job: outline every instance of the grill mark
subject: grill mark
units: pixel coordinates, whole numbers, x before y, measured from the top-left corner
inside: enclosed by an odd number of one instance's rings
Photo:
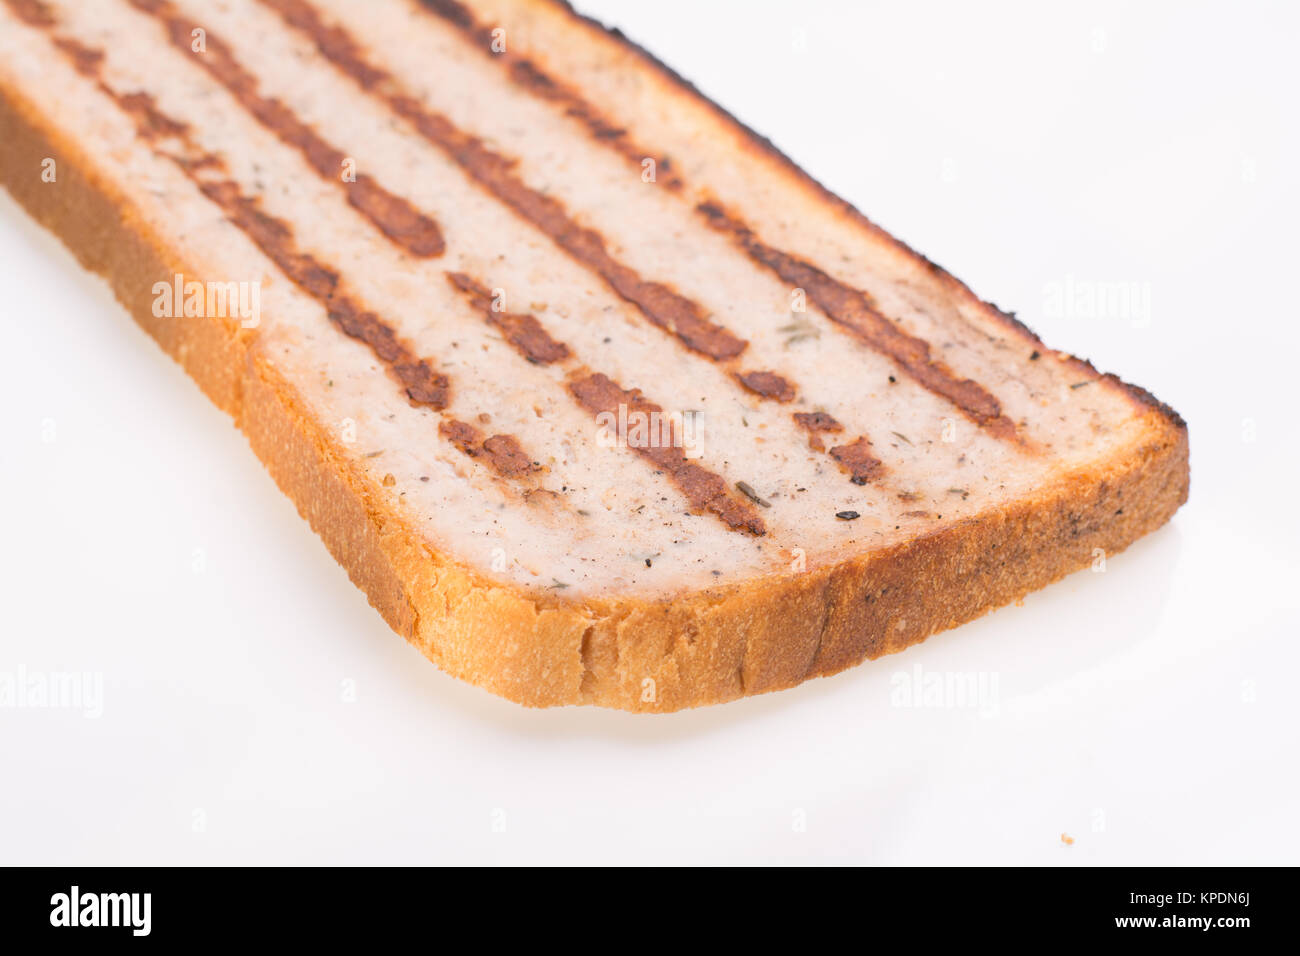
[[[465,422],[453,419],[444,419],[439,425],[439,433],[466,454],[472,457],[478,454],[478,447],[481,442],[481,434],[477,429]]]
[[[32,26],[42,28],[52,28],[57,26],[57,21],[47,5],[37,0],[6,0],[9,7],[20,19]]]
[[[518,477],[541,469],[541,465],[533,461],[525,454],[516,438],[509,434],[496,434],[483,441],[483,448],[495,470],[507,477]]]
[[[326,308],[329,320],[346,335],[366,344],[386,366],[388,371],[403,387],[410,403],[440,411],[446,408],[450,400],[450,384],[447,376],[432,369],[428,360],[417,357],[391,326],[340,289],[340,274],[298,248],[288,224],[261,211],[256,198],[245,196],[236,183],[228,180],[201,180],[191,172],[190,176],[203,194],[221,208],[230,222],[242,231],[300,288]]]
[[[542,470],[542,465],[529,459],[513,435],[497,434],[484,439],[480,431],[468,423],[456,419],[446,418],[439,424],[439,433],[469,457],[477,458],[483,455],[493,469],[504,477],[515,478],[526,476]]]
[[[745,531],[754,535],[763,535],[767,532],[763,520],[751,503],[736,499],[729,494],[725,480],[719,475],[687,459],[682,449],[671,444],[661,445],[636,446],[632,449],[664,472],[686,497],[693,509],[714,514],[733,530]],[[625,389],[604,374],[583,369],[570,376],[567,387],[579,404],[594,415],[605,413],[617,415],[621,404],[631,412],[663,416],[663,408],[644,398],[638,389]]]
[[[843,425],[827,413],[821,412],[803,413],[795,413],[792,417],[797,424],[809,432],[809,444],[812,449],[820,452],[826,449],[820,433],[838,433],[843,431]]]
[[[864,435],[851,443],[831,448],[829,453],[851,477],[851,481],[857,485],[863,485],[878,478],[883,469],[883,463],[871,453],[871,443]]]
[[[737,380],[748,390],[765,398],[769,398],[784,403],[792,401],[796,394],[794,386],[778,374],[768,371],[755,371],[746,373],[740,373],[736,375]]]
[[[326,308],[328,319],[344,334],[367,345],[388,371],[403,387],[408,400],[415,406],[426,406],[438,411],[445,409],[450,401],[450,382],[446,375],[433,370],[428,360],[417,356],[395,331],[376,314],[339,289],[340,277],[336,271],[324,265],[309,254],[299,251],[288,225],[261,211],[255,198],[242,195],[237,184],[227,180],[215,181],[196,181],[200,191],[222,209],[228,220],[247,235],[296,285]]]
[[[709,319],[709,313],[698,303],[658,281],[648,280],[612,255],[599,231],[579,225],[561,202],[530,187],[514,172],[516,161],[491,149],[480,139],[457,128],[447,117],[424,107],[415,98],[399,90],[398,82],[390,74],[368,63],[356,42],[340,26],[328,27],[310,4],[301,0],[259,0],[279,14],[285,22],[311,39],[330,62],[412,125],[422,137],[443,152],[490,193],[547,236],[574,259],[601,277],[618,295],[638,308],[652,324],[671,334],[691,350],[719,362],[731,359],[743,352],[749,343]]]
[[[747,225],[727,212],[714,201],[698,203],[696,209],[716,231],[730,235],[737,245],[756,262],[764,266],[792,285],[802,288],[833,322],[894,362],[896,366],[928,390],[952,403],[970,419],[1000,438],[1016,439],[1015,424],[1002,413],[1000,401],[972,379],[960,379],[945,365],[932,357],[929,343],[905,332],[883,315],[866,292],[847,286],[807,261],[762,243]]]
[[[972,379],[958,379],[946,366],[930,357],[930,344],[906,333],[883,316],[865,291],[848,287],[807,261],[759,242],[747,225],[712,201],[698,204],[694,210],[716,229],[731,234],[741,248],[755,261],[773,271],[785,281],[805,289],[832,320],[887,357],[922,386],[954,404],[962,413],[1000,438],[1017,439],[1015,424],[1003,414],[999,401]],[[609,145],[638,166],[647,153],[630,146],[626,131],[616,126],[578,91],[542,71],[536,64],[512,52],[497,54],[490,50],[491,31],[478,23],[469,9],[455,0],[419,0],[419,5],[457,28],[476,48],[505,65],[510,79],[519,87],[541,99],[561,104],[566,114],[578,119],[596,141]],[[674,191],[679,193],[684,183],[677,176]],[[619,135],[610,135],[606,130],[618,130]]]
[[[667,156],[644,149],[635,142],[627,129],[612,122],[571,87],[550,76],[529,59],[508,48],[500,53],[491,50],[492,29],[477,22],[470,10],[456,0],[417,0],[423,8],[454,26],[472,43],[495,59],[501,60],[512,81],[540,99],[548,100],[562,107],[565,113],[582,124],[593,138],[616,150],[639,170],[646,159],[655,161],[656,183],[676,192],[684,188],[684,182],[674,171],[670,160]]]
[[[510,313],[497,310],[490,292],[473,278],[462,272],[446,272],[447,278],[454,287],[463,293],[473,306],[483,312],[488,322],[502,332],[510,343],[529,361],[535,364],[550,364],[567,358],[570,354],[567,345],[552,338],[538,320],[531,314]]]
[[[400,385],[411,404],[442,411],[450,404],[451,389],[448,377],[432,368],[429,360],[417,356],[403,339],[375,313],[341,290],[339,273],[298,249],[289,225],[261,211],[255,198],[243,196],[237,184],[227,180],[205,181],[191,176],[202,193],[222,209],[230,222],[246,234],[295,284],[325,307],[330,322],[344,334],[367,345]]]
[[[225,165],[219,157],[203,152],[191,135],[190,126],[161,112],[148,92],[121,93],[108,86],[100,74],[105,53],[53,32],[59,23],[47,6],[36,0],[1,0],[24,22],[48,32],[52,43],[67,56],[79,73],[95,80],[98,88],[135,122],[138,137],[146,141],[170,140],[182,148],[180,156],[154,144],[154,153],[174,163],[198,189],[226,215],[227,220],[246,234],[289,279],[324,306],[331,322],[346,335],[365,343],[404,389],[410,404],[442,412],[450,402],[450,380],[419,356],[378,315],[339,290],[340,274],[297,248],[290,225],[262,211],[255,197],[244,196],[236,182],[223,179],[203,179],[200,174],[206,170],[225,171]],[[503,478],[520,478],[543,469],[524,452],[514,435],[493,435],[469,450],[462,442],[452,441],[470,457],[480,457]]]
[[[85,46],[70,38],[55,38],[53,44],[69,57],[78,73],[88,77],[97,77],[103,58],[103,53]]]
[[[136,9],[159,20],[174,46],[195,59],[208,73],[228,90],[248,113],[285,143],[297,149],[322,179],[344,189],[349,203],[391,241],[410,254],[423,258],[436,257],[445,252],[445,243],[439,225],[405,200],[389,192],[367,173],[358,173],[352,183],[341,179],[346,154],[328,142],[305,123],[280,99],[259,94],[257,78],[240,64],[229,45],[206,28],[206,52],[194,53],[191,48],[192,33],[199,25],[183,15],[167,0],[126,0]]]
[[[189,131],[188,125],[170,118],[158,110],[152,97],[143,92],[122,95],[118,98],[121,108],[137,122],[137,133],[147,140],[175,138],[187,137]],[[113,91],[101,82],[98,88],[113,96]]]
[[[555,340],[536,318],[530,315],[508,315],[509,326],[527,328],[528,336],[506,336],[523,357],[538,364],[567,363],[569,367],[567,377],[568,391],[577,404],[594,415],[608,412],[617,416],[622,403],[630,413],[640,411],[649,416],[656,412],[664,420],[662,407],[644,398],[639,390],[625,390],[606,375],[594,372],[579,363],[566,344]],[[627,445],[667,475],[685,496],[692,509],[714,514],[731,529],[761,535],[767,533],[762,520],[750,505],[728,495],[726,480],[702,466],[688,461],[683,450],[670,443],[666,447]],[[476,308],[482,311],[487,321],[497,327],[501,313],[494,312],[492,296],[484,284],[462,272],[447,272],[448,281]],[[473,443],[472,426],[460,424],[463,440]],[[534,356],[540,352],[555,357],[542,363]]]

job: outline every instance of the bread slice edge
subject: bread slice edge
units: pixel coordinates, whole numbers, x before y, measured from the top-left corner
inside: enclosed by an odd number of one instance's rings
[[[589,704],[641,712],[668,712],[788,687],[890,653],[1012,601],[1126,546],[1164,523],[1188,497],[1188,432],[1180,417],[1141,390],[1107,376],[1130,392],[1143,412],[1139,437],[1107,459],[1059,478],[1033,494],[891,547],[825,566],[800,569],[654,601],[630,597],[582,601],[503,585],[431,548],[405,518],[386,504],[383,490],[351,461],[330,430],[314,420],[290,383],[251,349],[252,334],[228,319],[154,317],[151,289],[161,275],[199,276],[146,223],[90,155],[53,125],[21,91],[0,85],[0,181],[35,220],[57,235],[87,269],[105,277],[125,309],[237,424],[274,479],[389,625],[445,672],[526,706]],[[39,171],[46,156],[58,163],[58,185],[41,182]]]

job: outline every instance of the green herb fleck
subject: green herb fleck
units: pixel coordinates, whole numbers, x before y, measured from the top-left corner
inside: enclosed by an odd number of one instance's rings
[[[736,482],[737,489],[754,503],[766,508],[770,508],[771,504],[759,496],[749,484],[743,481]]]

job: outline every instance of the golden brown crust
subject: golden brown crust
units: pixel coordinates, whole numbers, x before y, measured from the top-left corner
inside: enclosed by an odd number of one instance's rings
[[[389,624],[445,671],[519,703],[538,706],[584,703],[647,712],[666,712],[790,686],[902,648],[1009,602],[1093,561],[1096,548],[1112,554],[1165,522],[1188,497],[1188,444],[1185,424],[1144,392],[1130,391],[1143,414],[1143,438],[1108,460],[1059,479],[1035,494],[893,547],[843,562],[686,594],[669,603],[628,600],[571,601],[502,586],[434,551],[384,501],[382,490],[353,465],[327,429],[312,418],[290,384],[251,348],[252,336],[230,320],[154,317],[151,288],[159,275],[201,275],[172,253],[77,144],[61,136],[18,91],[0,87],[0,179],[31,215],[60,237],[87,268],[104,275],[127,310],[237,423],[274,478]],[[58,162],[58,184],[40,182],[40,162],[49,156]],[[753,149],[772,149],[755,136]]]

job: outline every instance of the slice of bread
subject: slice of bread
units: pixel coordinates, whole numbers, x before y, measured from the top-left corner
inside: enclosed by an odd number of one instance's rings
[[[782,688],[909,646],[1113,553],[1165,522],[1188,496],[1186,424],[1146,392],[1044,345],[1031,331],[877,227],[639,48],[552,0],[388,0],[359,9],[348,0],[0,0],[0,181],[113,288],[124,305],[246,433],[257,455],[389,624],[447,672],[526,705],[592,704],[657,713]]]

